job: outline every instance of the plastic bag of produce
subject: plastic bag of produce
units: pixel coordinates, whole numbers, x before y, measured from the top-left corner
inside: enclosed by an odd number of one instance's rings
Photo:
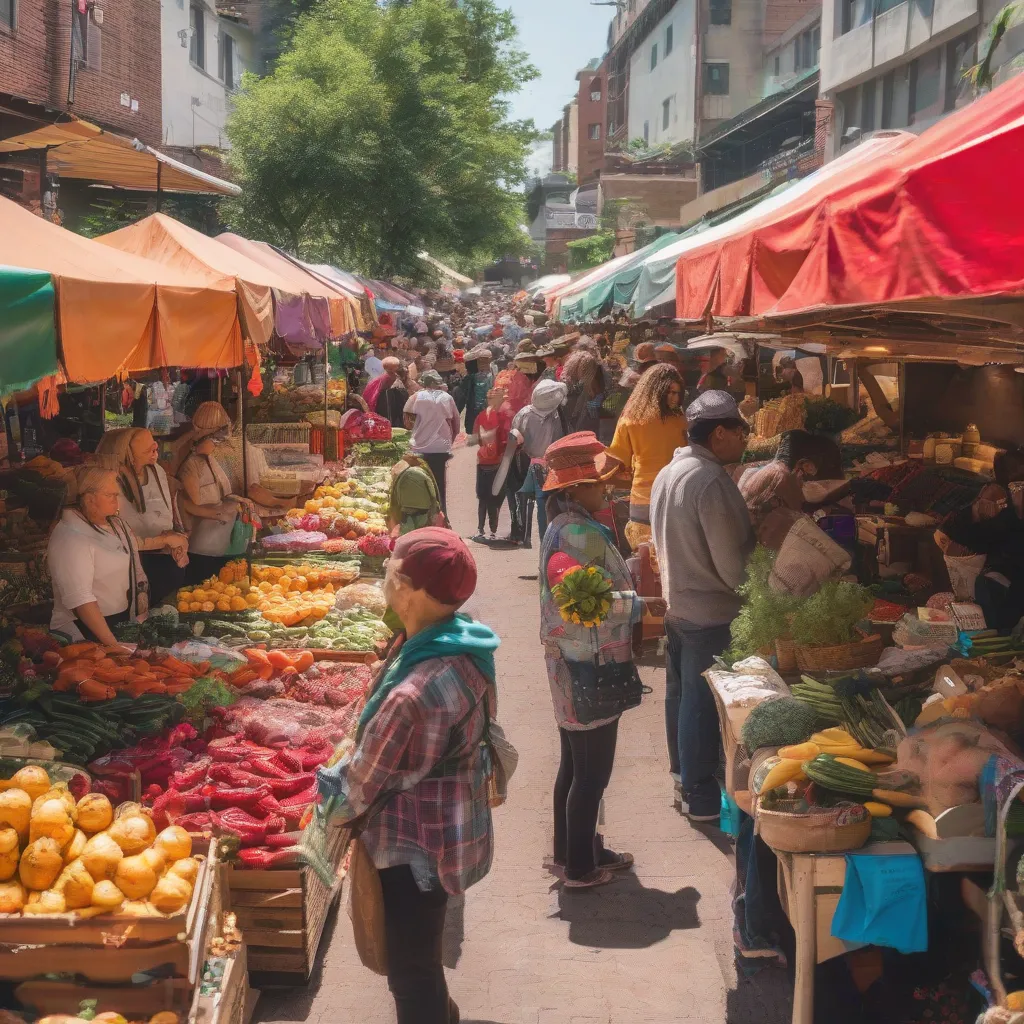
[[[355,583],[340,589],[337,593],[335,599],[335,608],[342,612],[358,605],[379,616],[383,616],[387,609],[387,605],[380,587],[374,584],[364,583]]]
[[[184,641],[176,644],[170,649],[172,654],[182,661],[194,664],[210,663],[212,668],[231,672],[247,664],[247,659],[240,653],[219,643],[192,641]]]

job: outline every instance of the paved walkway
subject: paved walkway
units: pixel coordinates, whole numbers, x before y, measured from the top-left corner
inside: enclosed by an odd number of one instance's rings
[[[623,716],[614,773],[606,798],[605,837],[612,848],[634,852],[637,872],[606,888],[578,894],[558,891],[540,864],[549,850],[551,789],[558,764],[557,736],[538,637],[537,583],[520,577],[536,572],[537,552],[501,552],[474,545],[480,571],[479,590],[467,610],[496,629],[503,641],[498,653],[499,711],[502,724],[522,756],[508,803],[495,812],[496,852],[491,875],[450,906],[446,953],[450,987],[467,1024],[672,1024],[682,1021],[785,1024],[791,1013],[789,984],[783,972],[771,969],[749,980],[737,980],[732,951],[729,888],[733,871],[731,846],[716,829],[697,830],[672,809],[663,733],[664,669],[644,669],[645,681],[655,689],[640,708]],[[322,967],[305,990],[263,993],[254,1019],[265,1024],[393,1024],[395,1017],[385,981],[361,967],[352,946],[349,922],[343,910],[329,926],[321,948]],[[449,467],[450,512],[455,526],[464,537],[475,532],[474,449],[459,451]],[[503,512],[501,533],[507,531],[507,513]]]

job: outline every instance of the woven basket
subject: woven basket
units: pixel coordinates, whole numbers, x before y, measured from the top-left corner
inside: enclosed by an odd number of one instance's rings
[[[871,832],[871,818],[866,814],[864,820],[837,825],[837,818],[843,812],[848,812],[850,808],[838,808],[827,813],[800,814],[769,810],[758,807],[756,811],[757,829],[760,836],[768,846],[777,851],[793,853],[815,853],[838,852],[860,848],[867,842]]]
[[[872,667],[877,665],[882,651],[883,643],[881,635],[874,634],[859,641],[839,645],[818,647],[794,645],[797,664],[800,670],[805,672],[824,671],[841,671],[858,668]]]
[[[796,672],[799,667],[796,652],[796,646],[792,638],[786,637],[777,639],[775,643],[775,652],[777,660],[779,673],[788,674]]]

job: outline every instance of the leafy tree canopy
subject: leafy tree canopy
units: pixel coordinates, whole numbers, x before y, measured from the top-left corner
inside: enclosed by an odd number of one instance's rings
[[[225,206],[225,215],[240,232],[281,244],[307,258],[323,259],[372,276],[423,279],[425,267],[416,255],[424,250],[459,267],[470,268],[523,249],[528,240],[521,230],[526,155],[535,134],[532,123],[509,121],[507,97],[537,74],[517,45],[513,17],[490,0],[390,0],[323,0],[294,24],[289,45],[266,78],[247,77],[228,125],[232,160],[243,195]]]

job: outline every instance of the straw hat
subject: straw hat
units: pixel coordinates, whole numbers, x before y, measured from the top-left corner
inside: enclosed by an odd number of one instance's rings
[[[623,467],[622,463],[608,452],[592,431],[581,431],[566,436],[550,445],[545,453],[545,460],[548,470],[548,475],[543,486],[545,492],[561,490],[571,486],[603,482],[613,478]]]
[[[486,344],[479,344],[464,354],[464,359],[469,361],[481,359],[491,360],[493,356],[491,349]]]

